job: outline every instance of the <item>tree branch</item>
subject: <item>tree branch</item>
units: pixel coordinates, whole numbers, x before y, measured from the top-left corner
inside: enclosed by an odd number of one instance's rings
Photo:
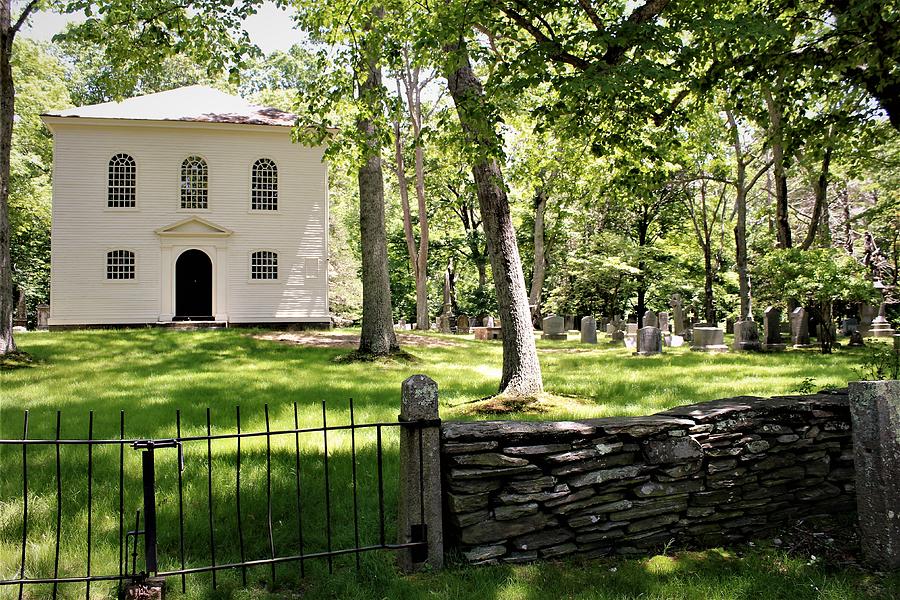
[[[10,30],[13,35],[19,31],[24,24],[27,19],[34,10],[38,4],[38,0],[31,0],[26,6],[16,22]]]

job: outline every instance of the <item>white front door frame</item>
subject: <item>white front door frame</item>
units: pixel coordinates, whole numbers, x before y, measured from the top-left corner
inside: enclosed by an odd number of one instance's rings
[[[161,244],[161,313],[159,317],[159,322],[170,322],[174,320],[175,304],[175,277],[176,273],[175,264],[178,258],[183,252],[193,249],[201,250],[207,254],[212,262],[212,286],[213,290],[212,309],[215,321],[228,322],[228,246],[224,240],[214,240],[204,237],[199,237],[193,240],[189,237],[179,237],[176,243],[169,239],[164,239]]]

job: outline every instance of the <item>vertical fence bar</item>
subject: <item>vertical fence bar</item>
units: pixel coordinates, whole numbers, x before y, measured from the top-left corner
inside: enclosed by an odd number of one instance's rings
[[[59,568],[60,544],[61,538],[61,506],[62,500],[61,477],[61,454],[59,441],[61,437],[61,411],[57,410],[56,415],[56,433],[55,438],[58,442],[55,444],[56,486],[57,495],[56,502],[56,529],[55,542],[54,565],[53,576],[55,580],[58,576]],[[55,600],[58,592],[58,585],[55,581],[53,585],[52,598]],[[121,545],[120,547],[120,576],[121,574]]]
[[[91,577],[92,526],[92,487],[93,465],[93,444],[88,443],[88,472],[87,471],[88,487],[87,492],[88,500],[87,523],[87,556],[86,571],[87,577]],[[93,411],[89,411],[89,419],[88,442],[93,439]],[[86,583],[86,592],[85,596],[86,600],[90,600],[90,591],[91,583],[89,579]]]
[[[138,552],[137,547],[137,536],[140,529],[140,512],[139,508],[136,512],[135,529],[134,528],[135,533],[132,550],[132,568],[131,572],[133,576],[137,574],[137,569],[136,565]]]
[[[179,453],[177,481],[178,483],[178,500],[179,522],[179,553],[181,569],[185,569],[184,527],[183,492],[183,447],[180,442],[181,436],[181,417],[180,410],[176,410],[176,436],[179,441],[178,451]],[[181,576],[181,583],[182,593],[186,593],[186,577],[183,573]]]
[[[242,525],[241,502],[241,486],[240,482],[241,462],[241,424],[240,407],[236,405],[236,420],[237,436],[236,441],[237,445],[236,454],[236,507],[240,557],[241,563],[244,563],[245,559],[244,539]],[[241,568],[242,580],[242,585],[247,586],[246,567],[242,564]]]
[[[420,510],[419,523],[424,526],[426,525],[425,512],[425,485],[424,468],[425,456],[423,450],[423,427],[417,427],[418,437],[418,454],[419,458],[418,462],[419,472],[419,506]]]
[[[141,453],[142,463],[144,518],[144,540],[146,573],[152,575],[158,571],[157,564],[157,541],[156,518],[155,485],[155,456],[152,444]]]
[[[270,556],[273,561],[270,565],[271,569],[271,585],[275,586],[275,552],[272,521],[271,475],[271,441],[270,426],[268,404],[264,404],[265,423],[266,431],[266,488],[267,510],[267,527],[270,552]]]
[[[351,397],[349,401],[351,433],[351,460],[352,478],[353,504],[355,551],[355,560],[357,572],[360,568],[360,554],[359,549],[360,545],[359,532],[359,520],[358,509],[357,486],[356,451],[355,436],[355,421],[353,400]]]
[[[28,431],[29,411],[25,410],[23,420],[22,469],[23,491],[23,519],[22,532],[21,561],[19,578],[24,580],[25,574],[26,553],[27,537],[28,511],[28,489],[27,466],[27,444],[23,443],[27,439]],[[20,600],[23,598],[24,584],[20,582],[18,596]]]
[[[124,456],[125,414],[124,410],[120,410],[120,420],[119,485],[118,523],[119,535],[119,576],[122,577],[124,570],[127,570],[127,564],[123,565],[123,560],[127,562],[127,555],[123,554],[128,551],[123,547],[124,542],[123,538],[124,534]],[[121,578],[117,584],[117,588],[121,593]]]
[[[211,422],[210,407],[206,408],[207,453],[208,481],[208,509],[209,517],[208,521],[209,527],[210,550],[211,556],[211,566],[216,567],[215,548],[214,522],[213,511],[213,498],[211,444]],[[212,587],[215,591],[217,585],[215,568],[212,569]]]
[[[382,428],[379,424],[376,428],[377,443],[376,444],[377,473],[378,493],[379,517],[379,542],[382,547],[386,546],[385,526],[384,503],[383,469],[382,460]]]
[[[329,574],[333,574],[333,560],[331,554],[332,547],[331,542],[331,517],[330,494],[328,455],[327,419],[326,408],[326,403],[323,399],[322,404],[323,430],[324,466],[325,500],[326,518],[326,535],[328,556],[327,558]]]
[[[295,465],[296,487],[298,534],[301,578],[305,576],[305,566],[303,540],[302,507],[301,496],[301,484],[299,432],[298,433],[299,425],[298,419],[297,402],[293,403],[295,447]]]

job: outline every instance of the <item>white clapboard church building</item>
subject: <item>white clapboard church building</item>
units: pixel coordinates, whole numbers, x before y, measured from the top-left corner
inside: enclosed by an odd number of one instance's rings
[[[50,326],[125,325],[198,321],[244,324],[329,324],[327,285],[328,231],[328,192],[323,150],[292,143],[293,114],[259,106],[207,87],[193,86],[124,100],[48,113],[41,116],[54,135],[54,150]]]

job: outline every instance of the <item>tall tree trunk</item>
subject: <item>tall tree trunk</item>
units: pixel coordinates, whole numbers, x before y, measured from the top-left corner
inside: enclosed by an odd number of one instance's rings
[[[788,212],[789,210],[787,180],[784,161],[784,146],[781,108],[775,101],[770,89],[766,88],[764,93],[769,119],[773,163],[776,209],[776,227],[777,243],[779,248],[792,248],[791,231]]]
[[[534,256],[533,273],[529,298],[529,302],[532,308],[532,321],[535,326],[539,324],[541,315],[540,304],[542,288],[544,283],[547,266],[545,252],[545,226],[544,219],[547,202],[547,195],[543,187],[538,187],[535,192],[534,203],[534,226],[533,230]]]
[[[362,57],[365,68],[359,88],[359,95],[363,105],[369,107],[364,116],[357,120],[357,128],[365,140],[363,162],[358,171],[358,179],[360,199],[360,224],[362,255],[363,307],[362,314],[362,331],[358,350],[361,354],[386,355],[399,349],[393,327],[385,219],[384,188],[380,138],[375,115],[381,114],[381,98],[382,76],[379,61],[379,46],[370,39],[365,39],[361,45]],[[379,18],[377,9],[372,17]]]
[[[495,129],[496,123],[487,107],[481,83],[473,71],[464,40],[457,40],[447,45],[445,49],[451,58],[446,74],[449,90],[454,101],[462,128],[476,152],[472,167],[493,274],[501,321],[503,340],[503,366],[500,387],[501,392],[520,395],[533,395],[543,391],[542,376],[537,354],[524,277],[504,181],[500,167],[493,155],[502,144]]]
[[[815,200],[807,234],[801,245],[801,250],[809,250],[816,241],[817,235],[821,236],[824,232],[822,230],[823,220],[826,216],[827,210],[827,196],[829,169],[832,153],[832,149],[829,145],[825,150],[822,161],[820,170],[816,179],[813,184]]]
[[[29,3],[22,16],[14,26],[11,20],[11,0],[0,0],[0,356],[17,351],[12,329],[14,305],[10,243],[10,228],[8,206],[11,148],[15,109],[15,91],[11,63],[11,57],[15,34],[27,15],[34,8],[34,2]]]
[[[704,310],[705,320],[708,326],[715,327],[717,322],[714,299],[714,291],[713,287],[714,279],[714,270],[712,262],[712,252],[711,243],[707,243],[703,248],[705,273],[704,286]]]
[[[636,315],[638,327],[641,324],[644,312],[646,311],[646,302],[647,280],[645,272],[647,266],[644,257],[644,250],[648,240],[649,223],[645,212],[641,217],[642,219],[638,225],[638,242],[640,250],[640,258],[638,264],[638,273],[636,277],[637,283],[637,298]]]

